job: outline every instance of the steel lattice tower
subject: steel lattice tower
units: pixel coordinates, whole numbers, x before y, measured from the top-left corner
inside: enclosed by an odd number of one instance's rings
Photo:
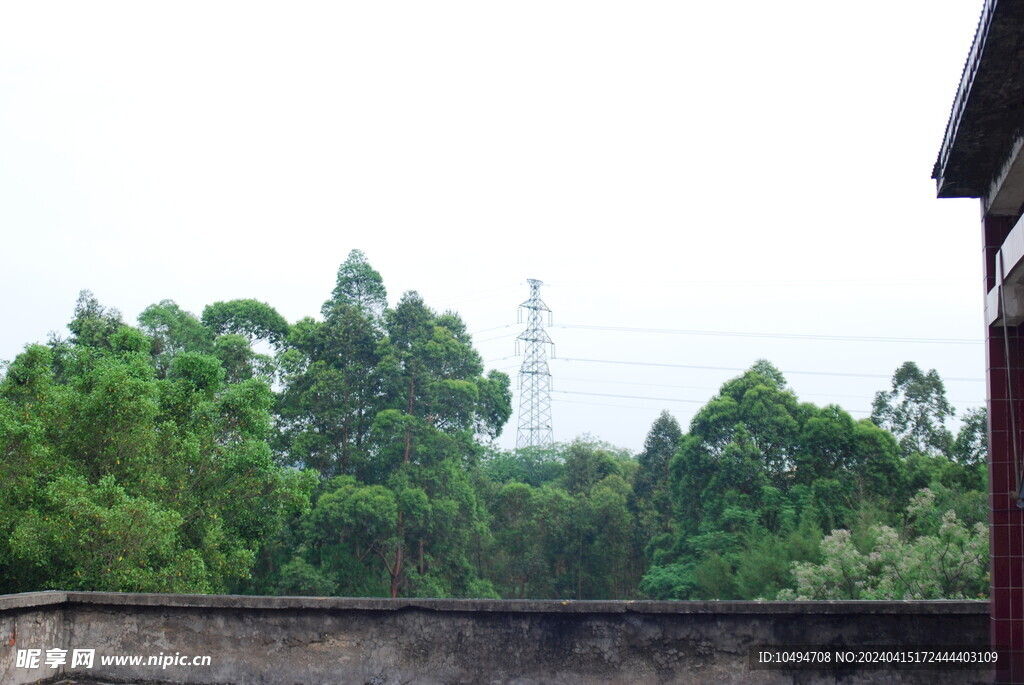
[[[525,342],[524,359],[519,372],[520,399],[517,448],[546,446],[553,442],[550,399],[551,377],[547,361],[546,346],[554,344],[545,331],[543,312],[547,312],[550,324],[550,310],[540,298],[539,291],[542,281],[534,279],[527,279],[531,290],[529,299],[520,305],[520,323],[523,309],[527,310],[527,327],[516,339]]]

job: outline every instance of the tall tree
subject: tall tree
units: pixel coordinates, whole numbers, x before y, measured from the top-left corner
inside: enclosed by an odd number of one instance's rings
[[[369,432],[376,413],[382,408],[383,388],[378,366],[381,356],[378,350],[384,336],[365,313],[351,305],[339,304],[330,309],[323,323],[305,318],[293,327],[281,358],[283,388],[278,405],[281,428],[277,448],[293,462],[304,464],[328,476],[361,472],[366,466]]]
[[[915,362],[908,361],[899,367],[893,375],[891,390],[876,393],[872,407],[871,420],[892,433],[897,439],[904,457],[912,454],[935,455],[949,455],[954,439],[944,423],[956,413],[946,399],[944,385],[937,372],[933,369],[924,374]]]
[[[381,276],[368,262],[361,251],[353,250],[338,270],[336,284],[331,296],[322,306],[323,322],[307,317],[292,327],[280,356],[284,387],[278,406],[281,430],[277,444],[279,451],[295,463],[302,463],[328,476],[343,474],[365,474],[370,429],[376,413],[384,407],[379,345],[383,342],[382,315],[386,305],[386,293]]]
[[[353,306],[374,320],[380,319],[387,305],[387,294],[381,275],[369,263],[361,250],[352,250],[338,269],[336,283],[330,299],[323,305],[322,313],[326,318],[332,309],[339,305]]]
[[[541,527],[537,519],[538,506],[535,488],[520,482],[511,482],[502,487],[492,502],[493,528],[495,539],[494,558],[489,565],[494,569],[495,584],[504,597],[522,599],[544,596],[543,579],[548,575],[542,550]]]
[[[677,421],[667,411],[663,411],[653,424],[645,440],[643,451],[638,455],[639,469],[634,489],[638,498],[649,499],[668,485],[670,460],[679,448],[682,438],[682,431]]]
[[[634,479],[631,497],[631,508],[636,520],[635,542],[637,556],[643,555],[647,564],[654,550],[648,544],[672,532],[673,514],[670,487],[670,462],[682,443],[683,435],[677,420],[664,410],[653,424],[644,442],[644,449],[638,456],[638,469]]]
[[[461,320],[453,314],[436,315],[415,292],[406,293],[395,308],[385,313],[387,336],[386,353],[381,362],[388,408],[378,413],[373,425],[373,470],[368,474],[373,482],[386,483],[402,501],[412,504],[427,496],[423,506],[398,507],[394,537],[400,541],[387,564],[392,577],[391,592],[394,597],[406,586],[433,587],[434,591],[455,592],[471,586],[473,573],[466,562],[468,540],[463,533],[454,537],[453,523],[460,520],[466,529],[472,527],[481,514],[461,465],[476,454],[473,433],[482,424],[495,434],[511,413],[511,396],[484,395],[491,405],[481,403],[482,363],[470,344]],[[411,564],[415,573],[407,573]]]
[[[110,346],[110,339],[121,327],[122,321],[120,312],[116,309],[104,307],[90,290],[83,290],[79,294],[74,311],[74,316],[68,327],[72,334],[71,340],[78,344],[97,348]]]
[[[282,447],[295,461],[318,468],[325,475],[341,474],[350,480],[333,479],[318,501],[307,518],[344,534],[329,544],[306,531],[288,566],[291,580],[309,587],[352,588],[345,577],[378,584],[376,592],[389,595],[494,596],[493,587],[481,578],[470,557],[477,540],[486,537],[486,515],[466,468],[477,463],[481,449],[475,437],[497,435],[512,411],[508,377],[495,371],[484,378],[483,365],[460,318],[452,313],[437,314],[414,292],[406,293],[394,309],[383,310],[384,285],[360,253],[353,253],[339,271],[338,285],[323,311],[325,321],[302,320],[293,327],[280,363],[285,371],[285,387],[279,406],[283,429]],[[373,502],[372,530],[357,531],[358,521],[349,514],[360,503]]]
[[[957,435],[952,451],[952,458],[959,463],[971,466],[986,463],[988,447],[987,433],[988,431],[987,416],[986,408],[975,408],[967,411],[963,416],[961,428]]]

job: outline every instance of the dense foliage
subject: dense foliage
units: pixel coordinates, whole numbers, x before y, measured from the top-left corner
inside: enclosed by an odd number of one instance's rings
[[[759,362],[741,376],[724,384],[719,394],[697,413],[672,460],[669,484],[675,517],[671,534],[653,540],[652,564],[640,586],[651,597],[721,599],[800,597],[810,599],[871,597],[910,598],[981,596],[987,592],[984,530],[985,496],[984,472],[975,458],[960,458],[953,446],[983,443],[984,420],[965,422],[959,440],[941,439],[945,453],[934,448],[936,441],[901,440],[869,420],[855,421],[837,406],[818,407],[798,401],[779,372],[766,362]],[[938,381],[938,403],[934,394],[881,393],[875,403],[876,414],[897,397],[906,416],[928,416],[927,407],[938,406],[931,433],[938,436],[949,411]],[[932,576],[949,572],[944,564],[971,568],[956,582],[940,582]],[[903,386],[905,364],[893,378],[894,390]],[[903,574],[901,580],[877,580],[886,575]],[[927,453],[913,449],[914,445],[929,446]],[[854,566],[862,570],[859,578],[850,573]]]
[[[136,591],[447,597],[716,599],[976,597],[986,593],[985,411],[968,411],[956,436],[945,425],[953,413],[938,375],[906,362],[875,399],[871,419],[857,421],[839,407],[800,403],[779,371],[764,360],[730,381],[694,416],[686,433],[667,412],[656,419],[638,456],[586,437],[545,449],[502,451],[492,445],[512,413],[509,377],[485,369],[458,314],[434,311],[413,291],[389,308],[383,280],[357,250],[340,266],[335,287],[319,314],[290,324],[268,304],[252,300],[217,301],[197,316],[166,300],[146,308],[133,328],[85,291],[76,306],[69,339],[29,346],[3,372],[0,391],[0,593],[51,588]]]
[[[220,336],[167,301],[144,312],[144,331],[124,325],[116,311],[106,310],[86,292],[76,306],[70,340],[30,346],[6,369],[0,391],[0,592],[52,589],[182,592],[219,592],[248,575],[262,539],[277,532],[288,515],[305,507],[316,478],[277,466],[267,440],[272,432],[273,392],[252,366],[256,355],[227,335]]]

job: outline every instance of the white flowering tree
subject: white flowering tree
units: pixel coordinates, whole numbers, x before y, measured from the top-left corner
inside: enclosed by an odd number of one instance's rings
[[[988,535],[984,525],[978,522],[971,527],[966,526],[952,509],[940,513],[935,504],[935,493],[926,487],[916,494],[907,509],[907,524],[902,532],[885,525],[870,526],[864,540],[858,543],[847,529],[835,530],[821,541],[821,563],[798,562],[792,566],[797,590],[780,592],[779,599],[819,600],[836,599],[959,599],[985,597],[988,589]]]

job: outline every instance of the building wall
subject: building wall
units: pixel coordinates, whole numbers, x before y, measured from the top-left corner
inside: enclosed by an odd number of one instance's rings
[[[1024,456],[1024,343],[1019,325],[1004,329],[1000,324],[988,327],[986,365],[989,429],[990,535],[991,565],[991,643],[1007,653],[1006,666],[997,673],[996,683],[1024,683],[1024,512],[1017,505],[1017,491],[1020,475],[1019,458],[1014,456],[1014,430],[1016,434],[1016,451]],[[997,273],[996,254],[1017,221],[1017,216],[990,216],[983,219],[984,292],[987,293],[1001,281],[1001,274]]]
[[[110,682],[291,684],[384,683],[631,683],[961,683],[990,682],[990,668],[914,670],[780,671],[750,669],[750,649],[765,646],[881,646],[904,650],[913,646],[968,645],[988,648],[988,604],[984,602],[594,602],[285,598],[52,592],[0,597],[0,682],[15,685],[70,677]],[[55,648],[72,649],[96,649],[93,668],[17,668],[17,650]],[[209,666],[101,665],[101,656],[211,657]]]

